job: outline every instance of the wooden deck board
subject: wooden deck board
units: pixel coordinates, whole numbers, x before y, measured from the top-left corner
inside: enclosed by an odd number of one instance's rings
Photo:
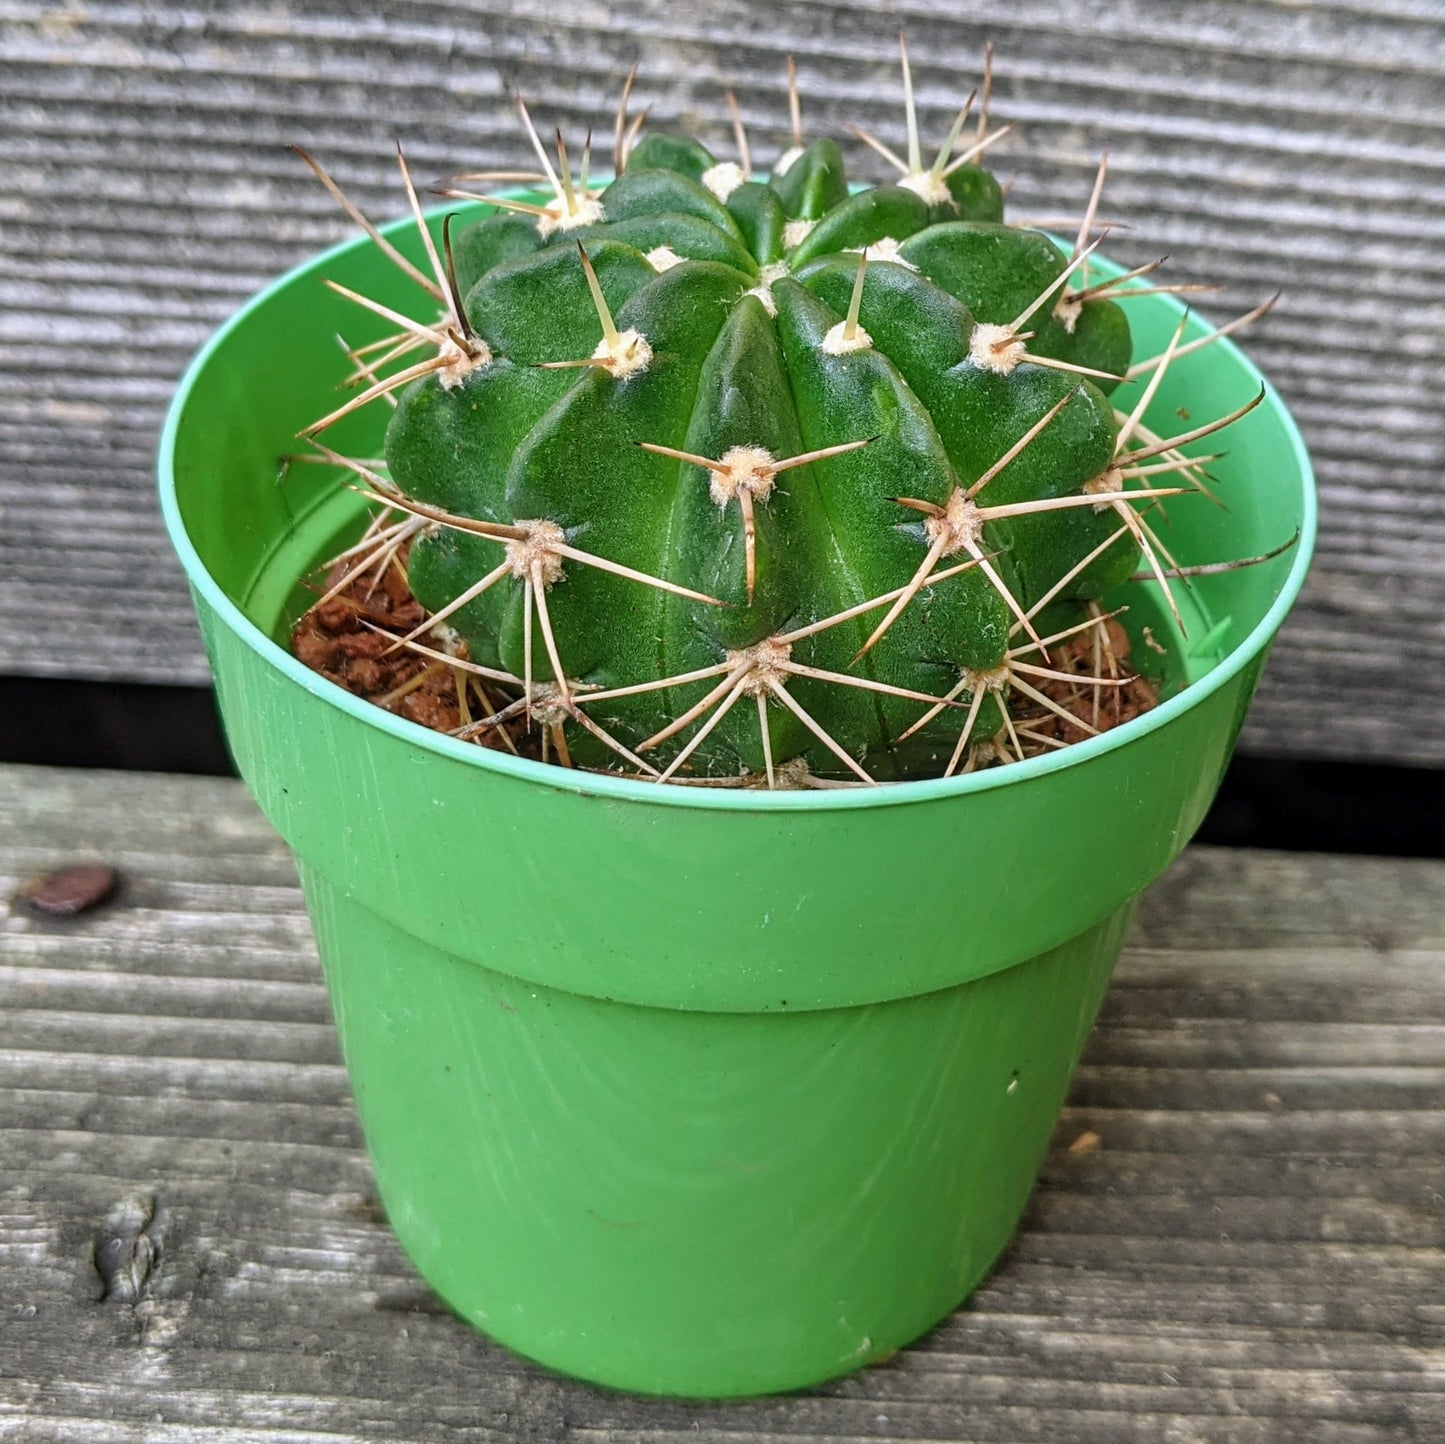
[[[115,903],[70,922],[44,921],[13,902],[0,915],[0,1439],[71,1444],[457,1444],[503,1440],[777,1441],[878,1439],[1367,1444],[1445,1436],[1445,864],[1193,848],[1147,896],[1021,1230],[1003,1265],[964,1309],[894,1361],[805,1396],[715,1405],[633,1399],[556,1378],[473,1333],[430,1296],[385,1228],[362,1150],[291,861],[236,782],[0,767],[0,908],[34,872],[82,857],[118,863],[125,883]],[[123,1272],[143,1232],[154,1257],[137,1289]]]

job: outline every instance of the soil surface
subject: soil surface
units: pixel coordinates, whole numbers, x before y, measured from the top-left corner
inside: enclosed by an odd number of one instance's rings
[[[1031,679],[1042,693],[1099,732],[1111,730],[1154,708],[1158,702],[1157,690],[1150,680],[1134,672],[1130,664],[1131,639],[1117,620],[1111,618],[1050,648],[1050,664],[1055,670],[1078,675],[1082,680],[1076,685],[1057,679]],[[1015,711],[1016,720],[1027,716],[1030,730],[1068,744],[1089,735],[1039,706],[1026,713]],[[1089,678],[1106,678],[1112,685],[1095,685]]]
[[[305,665],[359,697],[424,726],[450,734],[464,728],[469,741],[525,756],[542,757],[541,740],[546,728],[528,728],[520,716],[478,730],[471,725],[504,709],[512,699],[459,668],[394,645],[397,639],[421,625],[426,615],[406,582],[404,549],[378,574],[375,568],[342,561],[330,570],[320,589],[323,599],[304,614],[292,632],[292,652]],[[1153,684],[1130,668],[1131,639],[1115,619],[1051,646],[1049,666],[1080,678],[1076,683],[1057,678],[1029,678],[1033,686],[1096,732],[1108,731],[1155,707],[1159,697]],[[1028,756],[1087,738],[1089,732],[1021,696],[1010,710]],[[466,644],[445,626],[417,638],[423,645],[466,661]],[[988,766],[1014,759],[999,740],[976,747],[973,767]],[[1088,680],[1095,677],[1107,679],[1106,686]]]
[[[378,577],[374,569],[341,562],[324,578],[323,600],[305,613],[292,630],[292,653],[308,667],[356,695],[402,717],[439,731],[451,732],[493,713],[510,699],[494,697],[479,680],[455,668],[394,644],[424,622],[426,613],[412,595],[405,574],[405,555],[399,553]],[[516,730],[497,726],[472,738],[480,745],[505,748]],[[435,650],[444,650],[443,639],[424,633],[418,640]],[[466,645],[458,641],[449,648],[459,660],[466,660]]]

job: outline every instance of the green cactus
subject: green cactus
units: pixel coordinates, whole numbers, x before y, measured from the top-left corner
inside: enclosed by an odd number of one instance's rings
[[[997,735],[1008,756],[1036,748],[1010,708],[1057,711],[1079,737],[1093,729],[1041,693],[1054,639],[1103,622],[1097,601],[1145,566],[1169,594],[1168,561],[1139,504],[1202,484],[1200,468],[1177,448],[1234,416],[1173,439],[1146,434],[1139,419],[1180,338],[1156,363],[1142,401],[1123,418],[1108,398],[1133,361],[1122,284],[1085,282],[1099,185],[1070,255],[1041,231],[1005,224],[999,184],[974,161],[998,136],[984,114],[966,146],[967,105],[930,163],[921,154],[905,51],[906,158],[856,132],[900,170],[898,182],[851,191],[835,141],[803,142],[794,93],[794,143],[766,182],[755,181],[740,120],[737,162],[719,161],[696,140],[638,134],[624,96],[617,123],[616,179],[599,190],[572,174],[559,134],[555,167],[522,108],[549,189],[530,201],[447,192],[492,202],[493,212],[428,246],[432,276],[395,257],[444,307],[439,321],[416,322],[354,297],[404,326],[389,354],[358,363],[367,390],[309,429],[310,436],[381,393],[399,393],[386,437],[386,476],[350,461],[390,517],[375,550],[409,541],[409,583],[430,619],[397,645],[453,656],[518,698],[465,735],[525,712],[570,760],[670,779],[881,780],[953,773]]]

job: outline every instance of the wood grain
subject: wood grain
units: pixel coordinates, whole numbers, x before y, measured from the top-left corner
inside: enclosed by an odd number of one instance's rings
[[[398,211],[389,152],[400,134],[423,174],[527,160],[508,92],[521,85],[541,114],[575,132],[609,110],[621,75],[635,58],[658,125],[695,124],[725,149],[721,87],[734,85],[764,163],[785,134],[782,53],[798,55],[809,125],[821,131],[851,117],[897,144],[901,131],[892,35],[908,26],[928,133],[937,133],[975,79],[984,38],[999,45],[996,113],[1024,124],[997,157],[1018,215],[1078,210],[1100,147],[1111,152],[1110,213],[1135,228],[1110,248],[1128,261],[1168,252],[1176,275],[1221,286],[1204,310],[1221,319],[1282,288],[1285,299],[1249,343],[1300,419],[1318,465],[1326,513],[1319,558],[1304,601],[1282,638],[1244,740],[1255,753],[1427,763],[1445,762],[1441,491],[1445,148],[1445,14],[1434,0],[1334,3],[979,0],[964,17],[944,0],[702,4],[696,0],[544,6],[536,0],[473,0],[465,6],[380,0],[362,18],[339,0],[284,0],[263,8],[175,3],[92,7],[0,0],[0,236],[0,669],[12,673],[201,683],[206,673],[182,581],[164,543],[152,501],[151,461],[163,407],[188,354],[253,289],[346,229],[328,199],[283,146],[296,140],[316,151],[375,215]]]
[[[632,1399],[561,1380],[504,1352],[447,1314],[414,1275],[379,1216],[291,863],[238,784],[218,780],[0,768],[0,899],[10,899],[29,875],[81,856],[119,863],[126,882],[115,904],[63,924],[12,907],[0,916],[0,1438],[85,1444],[358,1444],[590,1439],[1043,1441],[1376,1444],[1439,1439],[1445,1431],[1445,1176],[1445,864],[1192,849],[1148,896],[1062,1119],[1025,1224],[1005,1263],[966,1307],[893,1362],[808,1395],[720,1406]]]

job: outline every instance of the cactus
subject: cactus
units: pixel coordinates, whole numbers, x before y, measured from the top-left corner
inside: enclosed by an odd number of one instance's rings
[[[1103,166],[1069,252],[1036,227],[1005,224],[1000,186],[977,161],[1008,129],[990,129],[987,92],[971,126],[972,96],[930,160],[921,144],[905,47],[906,156],[857,129],[853,134],[900,172],[895,182],[851,191],[837,142],[803,138],[792,65],[793,141],[766,180],[754,180],[748,141],[732,99],[737,160],[719,160],[695,140],[639,132],[626,85],[615,125],[615,180],[592,186],[589,141],[575,177],[559,131],[555,164],[518,99],[541,171],[456,176],[442,193],[490,203],[489,215],[432,239],[403,158],[402,175],[430,265],[423,271],[392,248],[310,164],[441,310],[419,321],[336,286],[401,329],[385,343],[354,352],[361,392],[306,430],[312,439],[359,406],[392,397],[383,469],[316,447],[351,472],[380,515],[352,555],[383,563],[406,546],[410,586],[429,618],[393,645],[459,667],[516,699],[461,731],[476,738],[521,715],[568,761],[669,780],[828,784],[945,775],[1095,731],[1045,689],[1059,678],[1103,692],[1122,683],[1118,666],[1060,672],[1052,651],[1088,631],[1107,638],[1103,599],[1138,572],[1155,580],[1180,626],[1169,582],[1179,571],[1149,521],[1150,504],[1206,485],[1202,462],[1179,448],[1230,423],[1257,402],[1171,438],[1148,432],[1141,419],[1167,366],[1186,351],[1181,328],[1163,355],[1134,365],[1124,300],[1163,287],[1135,285],[1153,266],[1091,284]],[[515,179],[543,187],[526,201],[469,187]],[[1150,378],[1127,415],[1109,401],[1121,379]]]

